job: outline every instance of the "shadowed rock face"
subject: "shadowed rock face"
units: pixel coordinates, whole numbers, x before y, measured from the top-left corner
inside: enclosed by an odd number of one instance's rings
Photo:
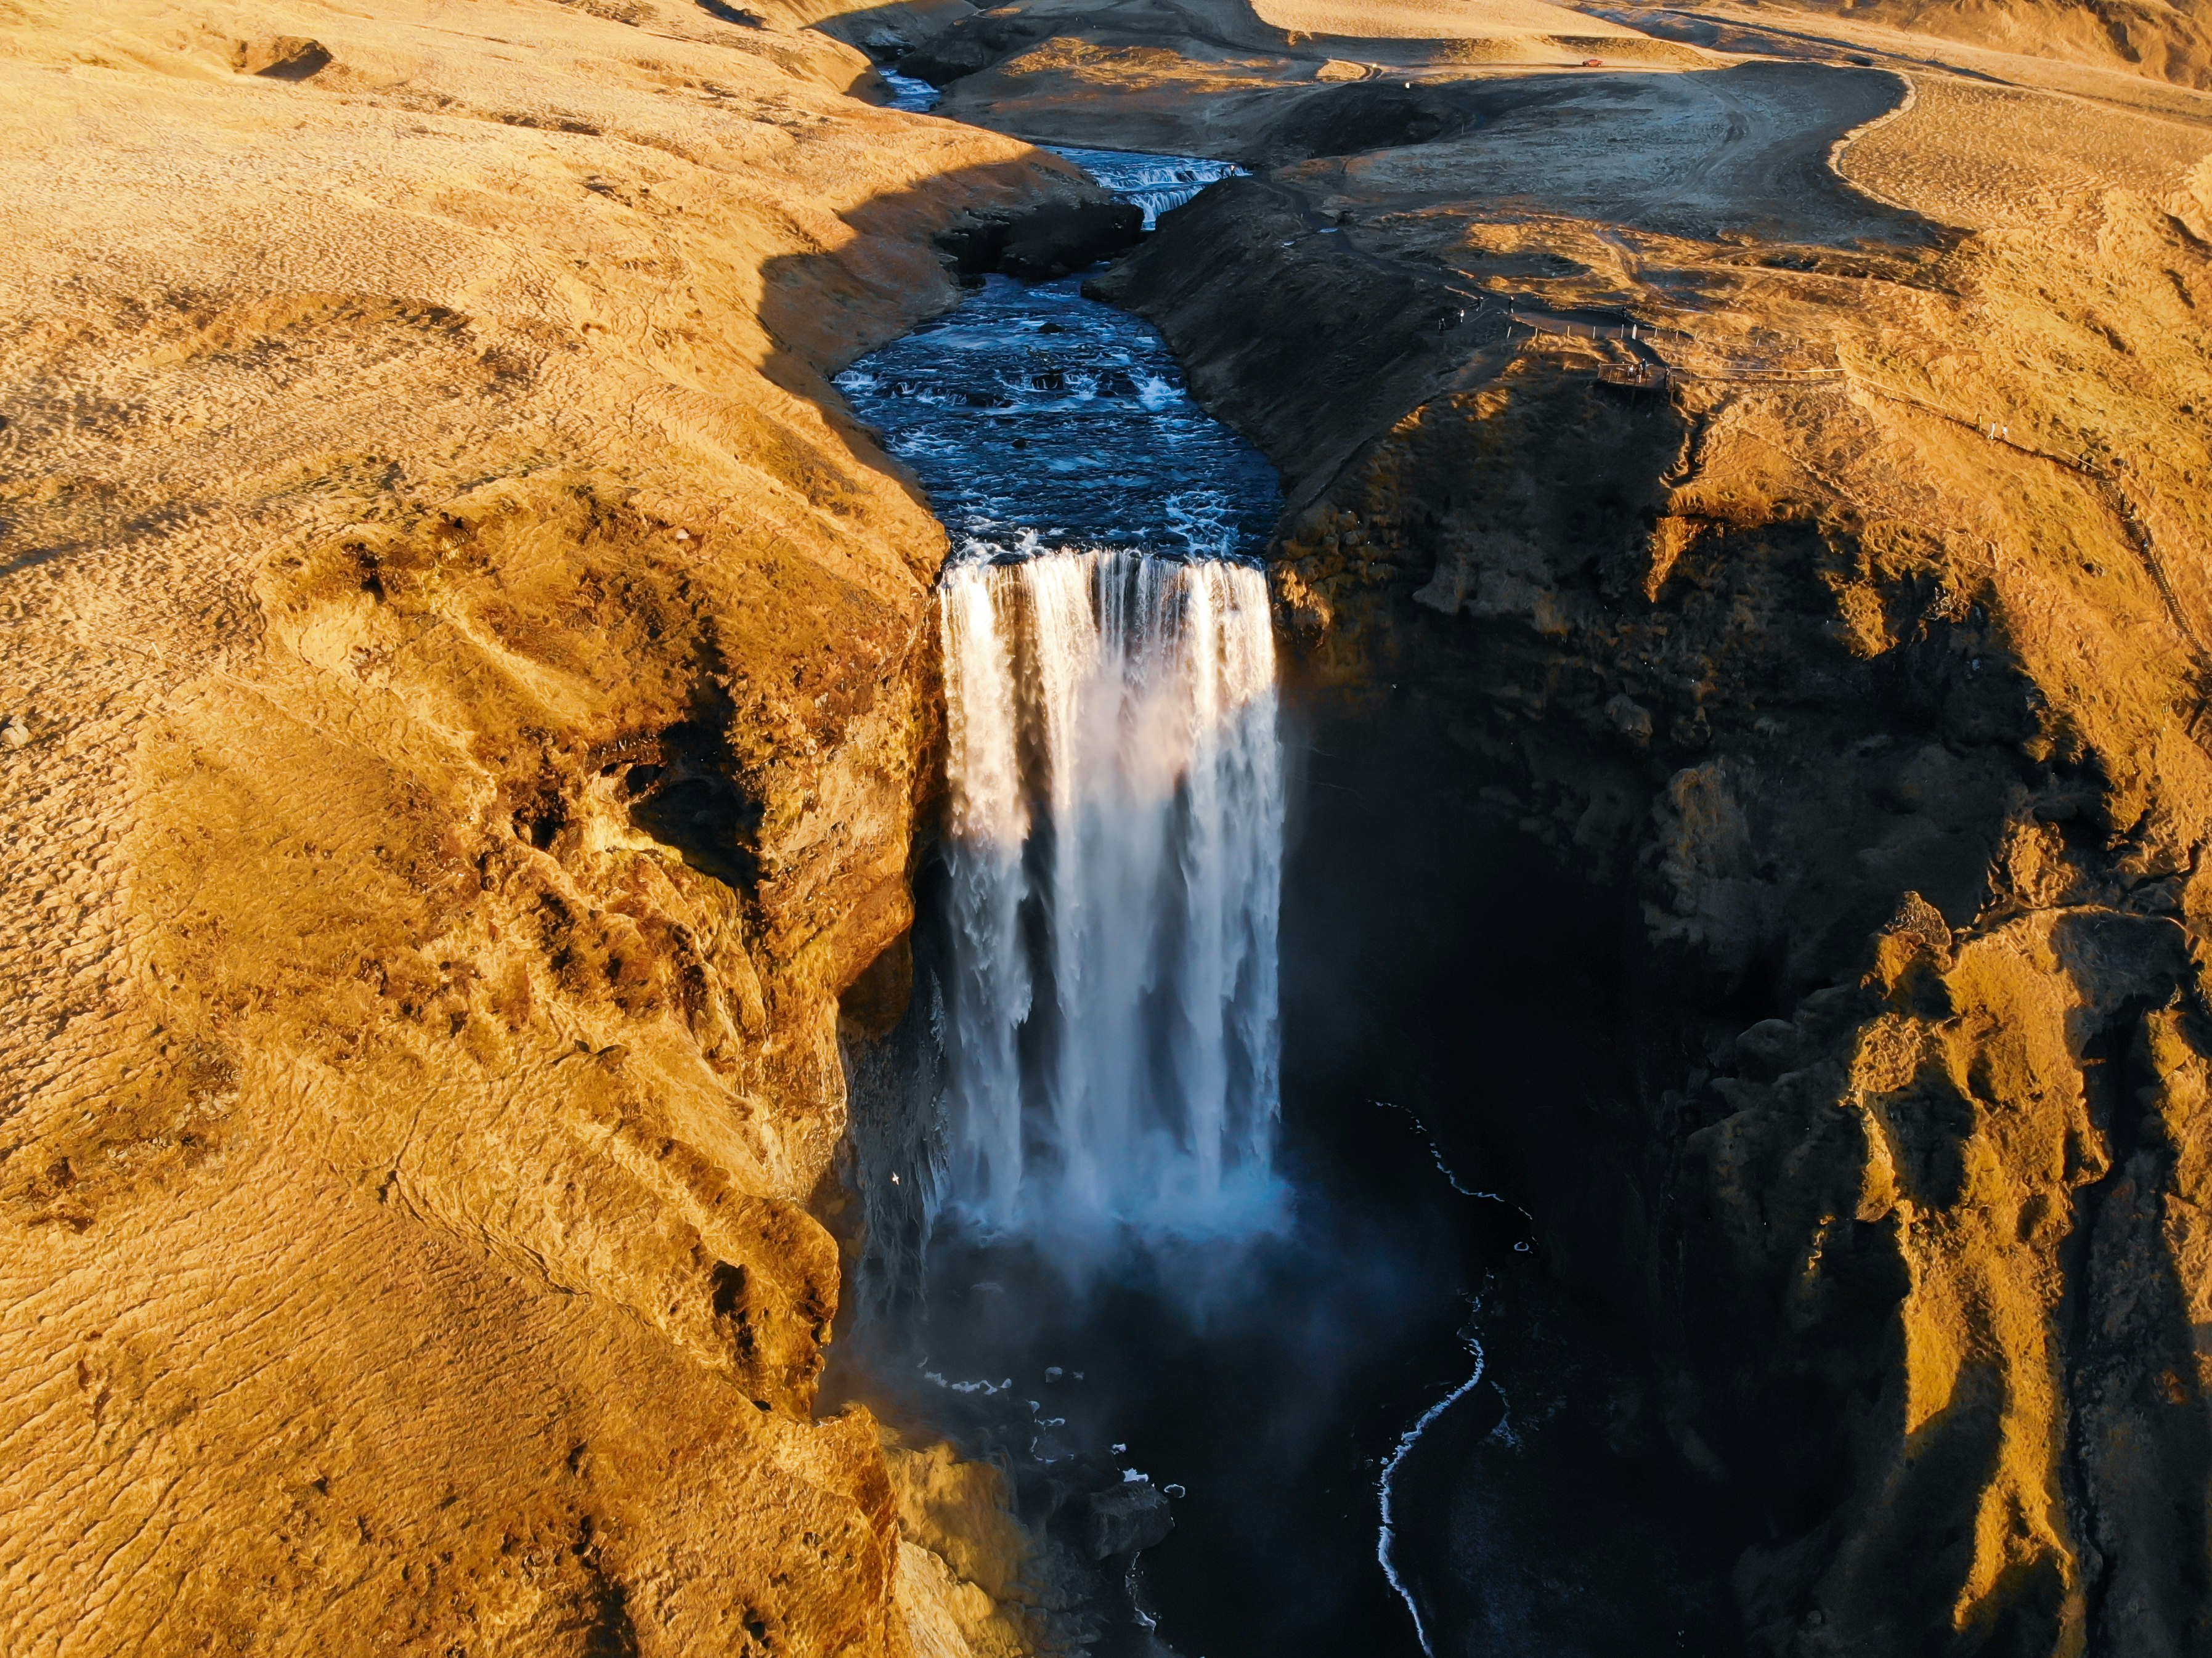
[[[1511,101],[1462,139],[1318,159],[1219,187],[1097,283],[1157,322],[1185,355],[1194,386],[1285,471],[1274,578],[1339,787],[1392,801],[1394,856],[1346,878],[1366,896],[1354,932],[1401,990],[1401,1097],[1419,1098],[1450,1151],[1536,1215],[1545,1271],[1500,1293],[1485,1325],[1510,1436],[1448,1430],[1410,1477],[1437,1517],[1417,1567],[1446,1650],[1635,1650],[1731,1599],[1753,1651],[1812,1655],[2194,1650],[2212,1619],[2205,1535],[2212,1473],[2201,1355],[2212,1263],[2197,1236],[2211,1026],[2197,957],[2206,914],[2197,851],[2212,825],[2212,762],[2199,738],[2209,592],[2187,549],[2203,544],[2201,452],[2175,407],[2212,407],[2208,204],[2189,187],[2192,136],[2143,195],[2057,198],[2040,245],[2009,234],[2007,191],[1983,180],[1993,143],[2020,179],[2062,172],[2052,143],[2106,147],[2115,178],[2159,130],[2112,114],[2089,141],[1975,131],[1967,110],[2028,118],[2020,96],[1929,78],[1814,190],[1760,196],[1717,175],[1732,144],[1821,159],[1893,98],[1841,119],[1849,74],[1788,71],[1808,96],[1728,141],[1717,169],[1663,164],[1717,82]],[[1465,865],[1493,830],[1540,847],[1602,916],[1577,947],[1526,941]],[[1443,991],[1491,926],[1558,975],[1549,1008],[1525,987],[1522,1039],[1559,1045],[1543,1066]],[[2141,319],[2086,355],[2069,343],[2115,312]],[[1675,1561],[1674,1603],[1632,1563]],[[1606,1527],[1554,1494],[1564,1481],[1614,1517]]]
[[[1010,54],[1045,38],[1054,31],[1051,23],[1035,18],[986,15],[960,18],[931,36],[923,46],[901,59],[901,71],[941,87],[992,65]]]
[[[996,271],[1029,282],[1057,280],[1129,247],[1142,233],[1143,210],[1121,202],[1052,203],[1018,215],[991,215],[970,219],[941,234],[937,240],[964,278]]]
[[[1523,108],[1556,101],[1567,88],[1546,80],[1527,80],[1490,84],[1456,83],[1438,87],[1395,82],[1353,83],[1304,98],[1268,129],[1261,159],[1272,165],[1458,138]]]

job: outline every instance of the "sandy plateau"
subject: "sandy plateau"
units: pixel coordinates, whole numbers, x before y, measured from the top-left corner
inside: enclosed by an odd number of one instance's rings
[[[886,111],[867,59],[787,10],[645,3],[117,4],[0,11],[7,217],[0,404],[6,999],[0,1314],[0,1647],[9,1652],[900,1652],[1001,1627],[985,1595],[940,1562],[900,1566],[899,1499],[866,1415],[809,1419],[839,1262],[817,1210],[842,1127],[838,999],[871,966],[896,991],[911,823],[936,715],[926,604],[944,536],[911,489],[836,410],[822,374],[954,297],[927,236],[963,214],[1097,196],[1060,161],[991,133]]]
[[[1476,1124],[1443,1038],[1427,1113],[1449,1149],[1487,1148],[1537,1215],[1559,1295],[1614,1332],[1601,1437],[1706,1494],[1749,1649],[1783,1655],[2189,1653],[2212,1641],[2212,101],[2197,13],[2167,5],[1552,7],[1535,0],[1115,0],[829,8],[714,0],[16,0],[0,3],[0,1648],[13,1653],[1010,1655],[1048,1646],[994,1474],[811,1406],[840,1284],[841,1031],[880,1031],[903,1006],[911,846],[938,738],[927,595],[945,541],[909,482],[843,414],[824,376],[956,297],[931,237],[963,218],[1098,198],[1036,139],[1213,155],[1248,164],[1101,280],[1167,332],[1200,394],[1281,465],[1290,500],[1272,578],[1312,720],[1391,738],[1435,812],[1427,863],[1364,872],[1377,914],[1455,912],[1457,825],[1497,820],[1633,920],[1601,1048],[1633,1085],[1606,1093],[1564,1055],[1547,1107]],[[1574,1587],[1532,1600],[1510,1550],[1433,1562],[1423,1593],[1452,1650],[1612,1650]],[[944,120],[888,111],[862,46],[948,86]],[[1515,1478],[1490,1441],[1464,1469],[1470,1514]]]

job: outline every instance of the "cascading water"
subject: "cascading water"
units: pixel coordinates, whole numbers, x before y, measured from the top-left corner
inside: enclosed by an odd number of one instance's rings
[[[1409,1658],[1421,1644],[1376,1557],[1377,1480],[1408,1463],[1398,1436],[1464,1374],[1457,1200],[1401,1126],[1314,1077],[1279,1075],[1278,950],[1288,789],[1266,578],[1257,558],[1281,507],[1276,477],[1249,444],[1196,408],[1162,341],[1139,319],[1082,297],[1080,278],[1029,287],[992,276],[951,313],[853,366],[837,381],[854,409],[920,477],[955,544],[937,595],[946,696],[946,832],[917,876],[914,999],[898,1030],[853,1050],[853,1175],[867,1239],[830,1386],[1008,1471],[1022,1516],[1054,1564],[1045,1598],[1074,1596],[1060,1644],[1101,1652],[1249,1658],[1346,1649]],[[1235,169],[1225,163],[1114,151],[1062,150],[1152,216]],[[1146,1534],[1143,1582],[1126,1552],[1101,1558],[1089,1523],[1141,1487],[1175,1535]],[[927,108],[932,90],[892,76],[902,105]],[[1401,1478],[1394,1515],[1401,1535],[1416,1508]],[[1123,1632],[1097,1648],[1097,1617]]]
[[[1188,201],[1208,185],[1246,170],[1232,162],[1212,159],[1060,145],[1045,146],[1071,161],[1144,211],[1143,228],[1153,229],[1159,216]],[[878,71],[891,90],[890,106],[915,112],[933,112],[944,96],[938,88],[925,81],[887,69]]]
[[[950,1085],[946,1204],[979,1226],[1091,1248],[1118,1228],[1142,1239],[1248,1232],[1279,1224],[1284,1207],[1270,1163],[1279,1103],[1276,957],[1283,811],[1272,634],[1264,577],[1237,563],[1097,550],[959,565],[946,574],[940,598],[950,732],[951,962],[946,1040]]]
[[[890,89],[893,94],[888,101],[890,107],[915,112],[927,112],[934,109],[942,98],[939,89],[927,82],[887,69],[878,71]]]
[[[1084,168],[1144,211],[1143,228],[1154,228],[1159,216],[1188,202],[1210,184],[1246,172],[1235,163],[1211,159],[1057,145],[1054,151]]]
[[[1270,1163],[1278,1107],[1276,953],[1285,805],[1266,578],[1253,559],[1279,503],[1273,473],[1247,444],[1196,410],[1161,343],[1133,319],[1082,298],[1077,280],[1028,287],[994,276],[957,313],[879,352],[839,379],[841,389],[929,484],[933,505],[959,540],[939,591],[949,720],[946,958],[939,982],[945,1084],[935,1212],[994,1236],[1027,1236],[1076,1265],[1113,1244],[1265,1232],[1286,1212]],[[1129,197],[1170,206],[1231,168],[1226,164],[1083,150]]]

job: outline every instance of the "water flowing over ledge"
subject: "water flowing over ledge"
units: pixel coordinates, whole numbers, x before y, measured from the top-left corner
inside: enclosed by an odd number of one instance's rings
[[[856,411],[923,481],[934,511],[954,537],[956,562],[1018,556],[1046,550],[1114,547],[1197,556],[1255,556],[1264,545],[1281,502],[1273,471],[1249,444],[1196,408],[1165,345],[1142,321],[1082,296],[1077,278],[1031,286],[993,275],[957,309],[872,354],[842,374],[836,383]]]
[[[953,313],[875,353],[839,377],[840,390],[921,477],[956,544],[940,586],[951,797],[942,982],[943,1126],[931,1216],[1038,1241],[1073,1267],[1121,1243],[1255,1234],[1283,1224],[1288,1204],[1270,1169],[1279,1100],[1276,962],[1284,808],[1269,593],[1255,558],[1280,503],[1273,472],[1248,443],[1197,409],[1158,337],[1139,319],[1083,297],[1079,279],[1030,286],[994,276]],[[1124,195],[1163,208],[1204,187],[1226,164],[1086,151]]]
[[[1279,1102],[1276,957],[1284,810],[1271,624],[1264,577],[1241,566],[1114,550],[951,569],[940,592],[949,717],[951,974],[945,1035],[950,1085],[945,1205],[988,1232],[1019,1231],[1081,1253],[1126,1226],[1140,1240],[1231,1235],[1279,1226],[1286,1208],[1270,1163]]]
[[[1243,175],[1247,170],[1233,162],[1206,158],[1061,145],[1042,145],[1086,170],[1102,184],[1144,210],[1143,228],[1154,229],[1160,216],[1188,201],[1207,185],[1226,177]],[[878,73],[893,91],[890,106],[918,113],[934,111],[944,94],[930,82],[886,68]]]
[[[1049,144],[1046,147],[1080,167],[1109,188],[1144,210],[1143,228],[1154,229],[1160,216],[1191,200],[1207,185],[1227,177],[1245,175],[1247,170],[1233,162],[1202,158]]]

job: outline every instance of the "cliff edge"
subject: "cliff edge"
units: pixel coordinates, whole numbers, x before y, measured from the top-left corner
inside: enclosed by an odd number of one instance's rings
[[[9,852],[0,951],[10,1015],[0,1036],[0,1428],[12,1447],[0,1509],[0,1643],[12,1652],[945,1653],[1021,1644],[981,1589],[900,1535],[900,1497],[866,1413],[811,1419],[839,1261],[815,1208],[842,1127],[839,999],[874,965],[873,1001],[896,996],[910,830],[936,703],[925,614],[943,535],[907,481],[831,408],[823,374],[954,297],[930,237],[961,219],[1097,195],[1073,169],[1014,140],[884,109],[866,59],[781,9],[626,0],[64,5],[10,7],[0,55],[8,240],[0,364],[0,803]]]
[[[1550,1273],[1607,1333],[1614,1357],[1559,1380],[1515,1368],[1511,1321],[1492,1321],[1510,1430],[1465,1450],[1449,1527],[1418,1568],[1431,1623],[1465,1638],[1628,1649],[1571,1518],[1548,1534],[1518,1465],[1579,1434],[1599,1461],[1659,1468],[1651,1548],[1697,1531],[1733,1540],[1724,1583],[1751,1650],[1785,1654],[2185,1652],[2203,1644],[2212,1458],[2203,1104],[2212,1024],[2203,970],[2211,813],[2203,411],[2212,408],[2212,130],[1939,75],[1754,61],[1679,76],[1528,77],[1315,93],[1244,143],[1274,169],[1209,192],[1100,285],[1161,323],[1202,393],[1280,462],[1292,504],[1273,563],[1324,750],[1394,745],[1398,761],[1326,774],[1429,825],[1418,873],[1355,873],[1410,939],[1472,898],[1486,822],[1539,846],[1613,918],[1551,985],[1561,1041],[1542,1067],[1484,1050],[1442,987],[1395,1016],[1422,1058],[1407,1087],[1474,1174],[1528,1204]],[[1461,935],[1413,959],[1438,974],[1515,941]]]

